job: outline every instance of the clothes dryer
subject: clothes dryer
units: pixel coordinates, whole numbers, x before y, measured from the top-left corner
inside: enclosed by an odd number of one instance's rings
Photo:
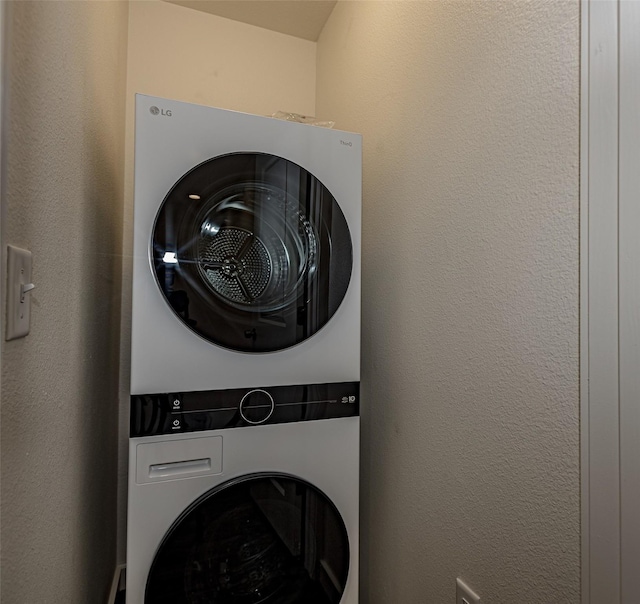
[[[130,445],[126,604],[358,604],[359,403],[352,383],[341,384],[231,390],[213,395],[201,392],[186,394],[178,401],[180,410],[167,409],[163,397],[133,396]]]
[[[355,382],[359,381],[360,343],[361,136],[355,134],[147,96],[136,95],[131,394],[169,393],[304,384]]]

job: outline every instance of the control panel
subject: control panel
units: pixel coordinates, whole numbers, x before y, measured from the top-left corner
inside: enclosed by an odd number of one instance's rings
[[[159,393],[131,396],[130,433],[131,437],[212,430],[248,426],[318,420],[359,415],[359,382],[301,385],[173,393]]]

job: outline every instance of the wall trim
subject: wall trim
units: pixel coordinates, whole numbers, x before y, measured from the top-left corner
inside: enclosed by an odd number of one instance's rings
[[[620,604],[620,486],[618,305],[618,43],[618,0],[584,0],[582,4],[585,14],[583,34],[582,63],[584,67],[582,87],[582,154],[581,161],[583,178],[581,194],[583,247],[582,266],[583,305],[581,309],[583,367],[581,400],[583,433],[581,447],[584,521],[583,526],[583,604]]]
[[[580,318],[581,340],[581,436],[582,604],[629,604],[636,601],[640,588],[640,519],[637,512],[640,507],[640,353],[640,275],[637,268],[640,257],[638,192],[640,188],[640,176],[637,166],[640,155],[640,118],[636,110],[640,103],[640,75],[636,72],[640,59],[640,44],[636,35],[640,24],[640,0],[582,0],[581,77],[581,191],[580,195],[581,243],[581,305]]]
[[[638,267],[640,260],[640,172],[638,168],[640,161],[640,116],[638,110],[640,106],[640,40],[638,36],[640,29],[640,0],[623,0],[619,5],[619,226],[620,326],[619,333],[620,359],[620,475],[621,573],[621,601],[626,604],[638,601],[640,590],[640,506],[640,273]]]
[[[589,455],[588,370],[589,344],[588,331],[589,299],[588,295],[589,281],[589,269],[588,188],[589,156],[588,152],[589,140],[588,134],[589,98],[589,0],[581,0],[581,14],[580,41],[581,45],[580,138],[580,263],[580,415],[580,435],[581,449],[580,453],[581,475],[581,526],[582,530],[581,549],[581,582],[582,604],[589,604],[590,598],[589,584],[590,566],[589,494],[590,490],[589,475]]]
[[[119,592],[124,588],[126,565],[120,564],[115,567],[109,598],[107,604],[116,604],[116,599]]]

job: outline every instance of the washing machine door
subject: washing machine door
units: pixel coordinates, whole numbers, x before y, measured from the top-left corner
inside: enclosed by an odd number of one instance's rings
[[[265,352],[288,348],[312,336],[330,320],[346,294],[352,270],[352,246],[348,225],[337,201],[317,178],[295,163],[276,156],[260,153],[235,153],[213,158],[197,166],[179,180],[164,199],[154,226],[151,252],[153,269],[159,286],[167,302],[184,325],[212,343],[234,350],[249,352]]]
[[[290,476],[275,474],[259,474],[245,477],[214,489],[192,505],[172,527],[159,548],[152,565],[146,587],[144,604],[339,604],[345,588],[349,566],[349,544],[345,526],[336,508],[324,494],[308,483]]]

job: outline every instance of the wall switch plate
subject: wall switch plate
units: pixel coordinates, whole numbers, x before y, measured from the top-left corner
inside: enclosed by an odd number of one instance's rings
[[[32,261],[32,252],[8,244],[7,263],[7,305],[6,340],[11,340],[27,336],[30,330],[30,315],[31,291],[35,287],[31,281]]]
[[[459,578],[456,578],[456,604],[475,604],[480,603],[480,597]]]

